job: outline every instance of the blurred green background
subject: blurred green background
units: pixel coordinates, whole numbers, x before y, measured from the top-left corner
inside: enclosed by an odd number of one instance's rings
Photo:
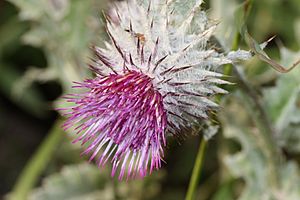
[[[57,98],[69,91],[72,81],[81,80],[85,77],[91,77],[91,73],[87,70],[87,64],[92,55],[88,47],[92,44],[100,45],[107,39],[103,25],[102,10],[107,10],[107,1],[87,0],[1,0],[0,5],[0,179],[0,199],[5,197],[14,187],[22,171],[49,132],[57,132],[55,146],[49,150],[49,158],[44,159],[45,164],[34,184],[35,189],[22,198],[29,199],[184,199],[200,140],[200,136],[192,136],[181,142],[170,139],[166,153],[166,163],[160,171],[154,173],[146,179],[126,182],[119,182],[109,176],[108,167],[100,171],[92,165],[85,164],[86,157],[79,157],[80,148],[75,145],[70,145],[71,137],[56,127],[59,114],[52,109],[57,105]],[[270,195],[274,199],[291,200],[300,200],[300,180],[299,175],[300,153],[300,70],[296,69],[290,74],[281,75],[255,58],[239,67],[247,80],[258,94],[276,132],[274,146],[278,147],[280,154],[268,155],[268,148],[272,148],[265,144],[257,123],[251,113],[251,102],[247,104],[247,97],[240,91],[239,84],[235,85],[230,95],[223,97],[221,103],[222,111],[217,116],[221,129],[217,135],[210,140],[205,155],[205,160],[196,199],[212,199],[216,200],[239,199],[268,199]],[[300,57],[300,0],[255,0],[247,24],[250,32],[257,41],[263,42],[272,36],[277,35],[276,39],[271,42],[266,49],[270,56],[282,64],[290,65]],[[202,7],[206,9],[210,18],[220,21],[217,37],[226,48],[231,49],[232,38],[236,31],[234,20],[234,10],[244,1],[226,0],[209,0]],[[281,166],[275,170],[279,177],[279,187],[278,191],[267,181],[269,176],[269,165],[276,156]],[[240,48],[249,49],[242,40]]]

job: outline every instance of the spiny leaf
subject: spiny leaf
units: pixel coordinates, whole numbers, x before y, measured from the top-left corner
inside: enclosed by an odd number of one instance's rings
[[[0,89],[4,94],[21,107],[25,110],[37,116],[43,116],[45,113],[45,102],[43,102],[43,97],[39,94],[37,89],[33,87],[29,88],[21,95],[17,97],[12,94],[12,92],[14,85],[16,81],[20,80],[21,74],[17,71],[16,67],[5,63],[0,63]]]
[[[300,82],[299,76],[300,72],[300,68],[296,68],[296,69],[287,74],[283,74],[279,76],[276,82],[276,86],[269,88],[263,89],[264,99],[266,109],[272,120],[276,129],[279,138],[279,142],[287,149],[300,149],[294,146],[295,142],[290,146],[288,141],[291,141],[290,138],[297,138],[296,135],[299,135],[297,129],[289,127],[291,126],[295,127],[295,126],[300,124],[300,106],[299,108]],[[290,65],[296,57],[300,57],[300,52],[292,52],[285,48],[280,48],[281,56],[281,63],[285,65]],[[295,132],[290,132],[293,130]]]
[[[137,180],[130,182],[119,182],[113,183],[113,180],[108,175],[107,170],[99,169],[95,166],[87,163],[82,164],[65,166],[59,173],[53,174],[45,178],[42,183],[42,186],[32,191],[31,195],[29,196],[29,200],[70,200],[114,200],[116,195],[121,199],[129,199],[133,200],[144,199],[153,199],[160,189],[159,181],[162,177],[162,173],[156,173],[149,177],[142,180]]]
[[[221,120],[223,125],[223,129],[225,137],[236,140],[237,142],[241,144],[241,149],[239,152],[232,154],[227,154],[223,159],[224,162],[229,173],[236,179],[242,178],[245,182],[245,184],[238,198],[240,200],[263,199],[284,199],[295,200],[300,199],[300,191],[298,187],[300,183],[300,179],[299,170],[296,163],[292,162],[281,162],[281,166],[277,166],[278,180],[277,184],[269,180],[275,175],[270,173],[269,165],[269,161],[264,151],[266,147],[260,137],[261,137],[257,129],[252,125],[248,115],[248,109],[246,110],[242,104],[244,100],[239,97],[234,99],[226,105],[226,112],[222,113]],[[236,110],[239,110],[239,118],[236,117]]]
[[[101,30],[99,26],[98,18],[100,10],[106,5],[105,0],[100,1],[90,0],[84,1],[76,0],[72,1],[68,0],[45,0],[41,1],[37,0],[24,1],[20,0],[9,0],[21,10],[19,15],[22,20],[27,20],[31,22],[30,30],[22,37],[24,43],[35,46],[41,47],[45,52],[48,65],[46,70],[38,72],[44,76],[27,77],[32,73],[32,70],[27,73],[20,83],[27,83],[22,86],[24,87],[29,87],[32,82],[37,81],[59,80],[63,86],[63,90],[67,91],[70,86],[71,81],[80,80],[87,75],[88,71],[86,64],[89,53],[88,46],[99,37]],[[15,90],[15,94],[22,95],[19,90]]]
[[[60,173],[54,174],[44,179],[42,187],[35,189],[29,197],[30,200],[38,200],[42,199],[47,200],[62,200],[75,199],[86,200],[91,199],[95,200],[99,199],[113,199],[113,195],[111,182],[107,181],[108,177],[104,173],[100,173],[99,169],[92,165],[85,164],[76,165],[68,166],[64,167]]]

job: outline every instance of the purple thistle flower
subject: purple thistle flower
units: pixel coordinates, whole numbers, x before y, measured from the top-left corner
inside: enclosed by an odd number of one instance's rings
[[[145,176],[148,169],[148,164],[150,161],[150,172],[155,168],[161,167],[161,159],[163,152],[162,145],[166,146],[165,131],[167,123],[166,112],[163,106],[163,99],[161,95],[153,86],[151,78],[144,74],[136,71],[128,71],[121,75],[115,74],[88,80],[82,83],[78,83],[76,87],[89,89],[86,93],[67,97],[70,102],[74,102],[77,105],[71,109],[71,112],[67,113],[70,117],[65,124],[66,129],[78,121],[83,121],[77,128],[79,133],[85,132],[73,142],[81,141],[82,144],[91,141],[84,153],[84,154],[93,152],[90,161],[96,156],[101,148],[106,144],[106,148],[102,154],[98,159],[98,166],[104,165],[114,152],[112,159],[113,165],[112,175],[114,175],[121,159],[124,157],[119,177],[122,178],[125,172],[127,161],[129,161],[128,171],[127,172],[129,177],[133,172],[139,172],[140,176]]]
[[[208,118],[207,112],[218,107],[209,97],[215,94],[226,92],[215,85],[229,83],[219,78],[223,75],[214,71],[220,66],[227,63],[232,63],[233,59],[245,56],[244,52],[230,52],[230,57],[219,53],[208,46],[207,42],[214,32],[216,25],[209,23],[204,12],[199,9],[202,1],[197,0],[192,4],[186,4],[182,1],[133,1],[119,2],[111,11],[107,18],[106,29],[112,43],[105,43],[106,48],[93,47],[96,57],[90,68],[96,73],[96,78],[86,80],[82,83],[76,83],[75,88],[82,89],[86,92],[67,96],[68,101],[74,103],[73,107],[65,108],[68,118],[64,126],[65,130],[72,127],[77,131],[78,137],[74,142],[80,142],[86,148],[83,154],[91,154],[90,160],[94,160],[101,150],[101,154],[97,159],[98,165],[102,166],[109,160],[113,163],[112,176],[120,168],[119,179],[123,178],[127,173],[127,178],[137,175],[144,177],[154,169],[159,169],[164,155],[163,149],[166,145],[166,135],[181,135],[183,130],[192,130],[200,121]]]

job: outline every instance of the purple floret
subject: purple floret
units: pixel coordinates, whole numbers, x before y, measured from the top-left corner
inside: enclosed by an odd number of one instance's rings
[[[165,136],[165,132],[167,124],[167,116],[163,106],[163,97],[153,86],[151,78],[141,72],[133,71],[128,71],[122,75],[116,74],[85,80],[83,83],[76,83],[76,88],[80,88],[87,89],[85,93],[70,95],[67,98],[69,102],[75,103],[75,106],[67,109],[68,120],[64,124],[65,130],[75,126],[78,136],[73,143],[81,142],[86,148],[83,154],[92,154],[90,160],[94,159],[98,154],[97,160],[98,166],[102,166],[110,159],[113,164],[112,176],[114,176],[120,165],[119,179],[122,179],[127,171],[127,177],[134,177],[137,173],[142,177],[153,170],[161,167],[161,162],[163,155],[163,148],[166,144]]]

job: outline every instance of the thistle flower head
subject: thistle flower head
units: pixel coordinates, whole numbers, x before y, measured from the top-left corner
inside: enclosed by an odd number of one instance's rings
[[[166,145],[166,135],[180,135],[183,129],[192,129],[195,123],[208,118],[207,112],[218,107],[209,97],[215,94],[226,92],[216,85],[228,83],[220,79],[223,75],[215,71],[221,65],[232,62],[233,58],[246,56],[240,52],[236,54],[231,52],[230,57],[219,53],[208,45],[208,41],[215,31],[216,25],[210,22],[200,7],[202,0],[187,1],[172,0],[164,1],[155,0],[149,1],[134,1],[118,2],[111,10],[106,20],[106,29],[111,41],[110,43],[105,43],[105,48],[93,47],[96,58],[90,66],[96,74],[95,78],[86,80],[82,83],[78,83],[73,87],[83,88],[86,92],[67,96],[68,101],[73,102],[74,106],[66,109],[68,118],[64,125],[66,129],[73,127],[77,130],[78,138],[73,142],[80,142],[87,147],[83,154],[91,154],[90,161],[100,154],[97,160],[99,166],[103,165],[109,160],[113,163],[112,176],[120,169],[119,178],[135,176],[137,174],[142,177],[153,170],[160,168],[163,155],[163,149]]]

